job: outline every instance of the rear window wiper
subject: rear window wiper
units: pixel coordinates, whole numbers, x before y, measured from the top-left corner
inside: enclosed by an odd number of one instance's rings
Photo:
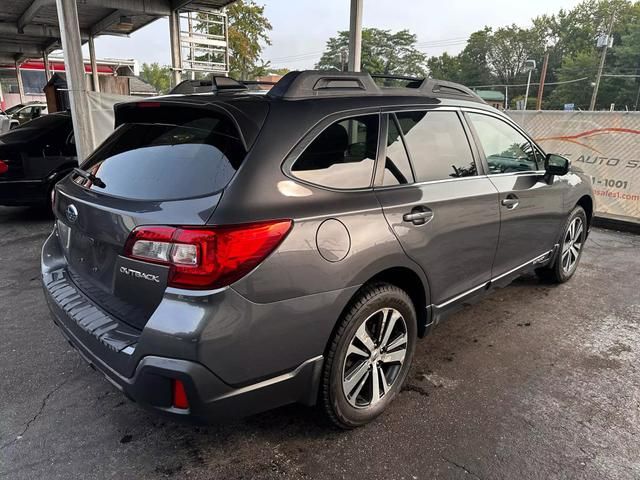
[[[73,169],[73,172],[81,177],[86,179],[90,181],[97,187],[101,188],[105,188],[106,184],[98,177],[91,173],[77,167]]]

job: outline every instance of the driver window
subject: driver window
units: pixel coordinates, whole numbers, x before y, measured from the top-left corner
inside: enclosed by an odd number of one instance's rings
[[[469,118],[474,127],[488,163],[489,174],[495,174],[538,170],[535,151],[532,145],[522,134],[506,123],[494,117],[482,114],[468,113]]]

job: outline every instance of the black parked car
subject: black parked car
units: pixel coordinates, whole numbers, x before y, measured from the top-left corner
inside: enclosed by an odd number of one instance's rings
[[[558,283],[568,281],[576,271],[592,218],[593,196],[589,179],[560,156],[547,154],[518,126],[463,86],[431,79],[414,79],[404,88],[379,88],[367,73],[290,72],[266,95],[249,95],[242,87],[208,94],[173,95],[115,106],[116,130],[76,171],[56,184],[54,202],[56,224],[42,251],[42,281],[54,320],[75,348],[118,388],[144,406],[175,417],[214,421],[292,403],[321,404],[334,422],[345,429],[362,425],[379,415],[400,391],[411,363],[417,340],[453,311],[530,270]]]
[[[67,111],[43,116],[26,123],[20,127],[0,135],[0,205],[12,206],[31,205],[48,205],[53,185],[77,165],[76,149],[73,134],[71,115]]]

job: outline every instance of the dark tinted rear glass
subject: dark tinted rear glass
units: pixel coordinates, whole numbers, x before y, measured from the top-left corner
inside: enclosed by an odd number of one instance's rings
[[[318,185],[341,189],[349,189],[370,187],[377,150],[379,123],[379,115],[364,115],[339,121],[331,125],[318,135],[295,162],[291,169],[292,174],[298,178]]]
[[[246,154],[234,125],[224,117],[208,116],[178,125],[143,123],[124,124],[98,149],[82,167],[97,176],[106,184],[106,188],[98,188],[78,175],[73,179],[77,183],[93,190],[120,197],[145,200],[171,200],[202,196],[214,193],[224,188],[234,176]]]

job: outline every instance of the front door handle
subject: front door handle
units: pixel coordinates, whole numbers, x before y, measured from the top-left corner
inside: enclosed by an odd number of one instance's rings
[[[500,203],[508,209],[516,209],[519,204],[519,200],[517,196],[513,194],[510,194],[500,202]]]
[[[410,213],[405,213],[403,216],[403,220],[406,222],[411,222],[415,225],[422,225],[428,223],[433,217],[433,211],[425,207],[414,207]]]

